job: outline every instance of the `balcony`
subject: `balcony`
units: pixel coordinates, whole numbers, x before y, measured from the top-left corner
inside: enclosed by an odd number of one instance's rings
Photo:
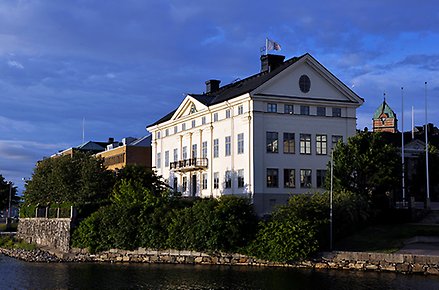
[[[170,169],[176,171],[185,172],[198,170],[207,169],[208,165],[208,159],[206,158],[190,158],[192,159],[187,159],[174,162],[170,162]]]

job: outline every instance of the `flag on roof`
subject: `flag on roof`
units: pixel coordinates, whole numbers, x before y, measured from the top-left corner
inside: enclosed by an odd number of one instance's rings
[[[267,38],[266,41],[266,51],[273,50],[281,50],[281,48],[280,44],[272,40]]]

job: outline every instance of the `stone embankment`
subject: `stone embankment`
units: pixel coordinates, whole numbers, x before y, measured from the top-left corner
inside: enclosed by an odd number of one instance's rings
[[[209,254],[192,251],[167,250],[163,251],[140,248],[139,249],[131,251],[113,249],[95,254],[91,254],[84,250],[72,249],[69,253],[53,252],[51,253],[40,250],[27,251],[19,250],[10,250],[0,249],[0,253],[23,260],[33,262],[98,262],[121,263],[150,263],[183,264],[224,265],[230,266],[234,265],[266,267],[280,267],[349,270],[394,272],[408,274],[410,273],[439,275],[439,256],[429,256],[405,254],[396,254],[353,252],[337,252],[323,253],[319,258],[311,260],[292,263],[278,263],[257,259],[239,254],[229,254],[223,253]]]
[[[62,260],[56,256],[46,251],[45,251],[38,249],[32,250],[14,249],[10,249],[0,248],[0,254],[1,254],[18,259],[29,262],[61,262]]]

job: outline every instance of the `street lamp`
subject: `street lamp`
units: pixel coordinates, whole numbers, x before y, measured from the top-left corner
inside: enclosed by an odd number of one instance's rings
[[[13,182],[9,181],[9,199],[8,214],[8,219],[10,218],[11,204],[12,188],[12,183]]]

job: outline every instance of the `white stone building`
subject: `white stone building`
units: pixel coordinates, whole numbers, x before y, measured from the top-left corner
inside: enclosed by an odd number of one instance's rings
[[[206,81],[206,92],[202,94],[188,94],[177,109],[146,128],[152,133],[152,162],[158,174],[162,176],[171,187],[187,196],[216,197],[225,194],[245,195],[252,198],[257,212],[261,214],[270,212],[273,206],[284,203],[291,194],[305,193],[323,187],[331,149],[338,140],[345,140],[356,133],[356,110],[364,101],[332,74],[308,53],[285,61],[283,55],[261,55],[261,72],[242,80],[220,87],[218,79]]]

